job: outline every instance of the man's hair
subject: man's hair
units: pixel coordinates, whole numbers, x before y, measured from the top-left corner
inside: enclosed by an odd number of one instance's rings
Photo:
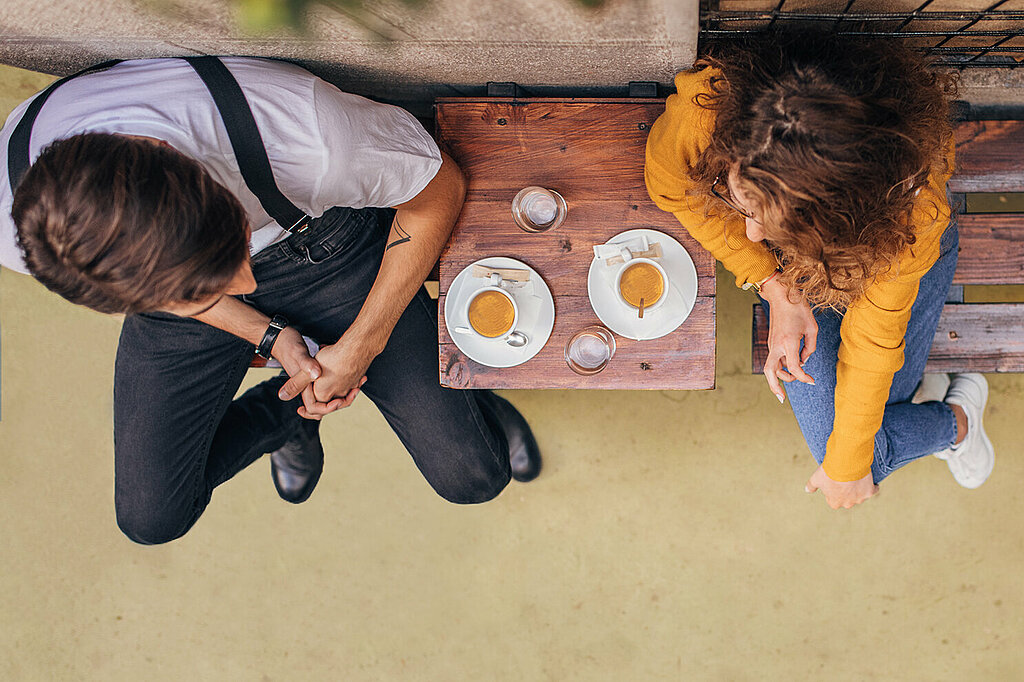
[[[888,273],[903,251],[915,242],[914,226],[908,218],[918,193],[932,173],[948,172],[947,153],[953,142],[948,103],[957,90],[953,75],[932,70],[921,54],[892,39],[841,37],[811,31],[758,36],[757,40],[722,48],[697,62],[697,67],[716,66],[722,75],[709,77],[710,92],[698,95],[697,104],[716,113],[711,142],[691,174],[710,212],[721,211],[709,190],[715,178],[735,167],[742,190],[761,211],[768,228],[767,238],[781,255],[784,282],[802,289],[814,304],[842,309],[849,306],[878,276]]]
[[[223,291],[248,256],[247,216],[237,198],[213,179],[200,164],[173,149],[153,141],[112,134],[87,133],[54,142],[34,161],[15,191],[12,211],[19,244],[30,272],[48,288],[72,302],[106,313],[137,313],[157,310],[167,303],[203,301]]]

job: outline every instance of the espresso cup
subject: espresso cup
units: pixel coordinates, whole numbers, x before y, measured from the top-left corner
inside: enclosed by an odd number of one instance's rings
[[[627,257],[625,262],[620,266],[615,279],[615,291],[620,301],[624,304],[635,310],[639,309],[639,297],[644,297],[644,310],[654,310],[661,306],[667,297],[669,285],[669,279],[665,270],[657,261],[647,258]],[[657,299],[652,302],[644,295],[653,293],[644,289],[655,289],[659,277],[661,292]],[[644,269],[643,273],[629,272],[633,267],[640,267]],[[626,280],[624,285],[624,275]],[[652,277],[653,272],[656,276]]]
[[[514,298],[500,286],[491,285],[480,288],[470,296],[465,305],[464,314],[469,326],[464,329],[484,339],[507,339],[514,331],[518,321],[519,311]]]

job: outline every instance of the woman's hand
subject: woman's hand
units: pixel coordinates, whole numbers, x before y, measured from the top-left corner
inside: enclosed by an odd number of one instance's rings
[[[823,467],[819,466],[807,483],[805,487],[806,492],[811,493],[821,490],[828,504],[833,509],[850,508],[879,493],[879,486],[874,484],[872,475],[870,471],[865,477],[855,481],[844,482],[834,481],[824,471]]]
[[[803,371],[802,366],[815,350],[818,326],[806,300],[802,295],[794,302],[787,287],[779,282],[777,278],[773,278],[762,287],[761,295],[770,305],[770,321],[768,343],[769,352],[764,368],[764,374],[771,390],[782,403],[785,397],[778,379],[789,382],[795,380],[814,385],[814,379]],[[801,352],[801,339],[804,347]]]

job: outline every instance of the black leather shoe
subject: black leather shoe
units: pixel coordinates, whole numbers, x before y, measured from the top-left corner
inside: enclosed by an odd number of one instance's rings
[[[273,481],[280,497],[286,501],[297,504],[307,500],[317,484],[323,469],[324,454],[318,433],[320,421],[303,419],[299,428],[289,441],[270,455]]]
[[[508,441],[512,476],[518,482],[527,482],[536,478],[540,473],[542,466],[542,460],[538,444],[525,418],[506,400],[492,393],[483,393],[486,405],[501,425]]]

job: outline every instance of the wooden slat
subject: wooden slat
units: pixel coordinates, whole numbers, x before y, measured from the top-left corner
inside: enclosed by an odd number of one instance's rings
[[[551,285],[551,280],[559,282],[559,294],[570,296],[587,296],[587,275],[593,256],[593,246],[622,231],[637,228],[655,228],[670,234],[683,243],[694,260],[698,275],[698,293],[715,291],[715,263],[713,257],[693,240],[672,216],[660,210],[649,201],[636,204],[621,202],[586,200],[571,201],[565,224],[547,233],[531,234],[518,229],[512,222],[509,200],[466,202],[452,238],[441,257],[440,281],[450,283],[460,271],[478,259],[488,256],[506,256],[522,260],[538,270]],[[595,231],[600,231],[600,237],[594,238]]]
[[[949,304],[944,307],[927,366],[928,371],[945,372],[959,371],[988,372],[1024,372],[1024,304],[1014,303],[990,303],[986,304]]]
[[[551,97],[526,97],[453,96],[435,98],[435,104],[452,104],[463,105],[468,103],[485,104],[498,103],[516,105],[534,104],[541,103],[555,104],[579,102],[589,104],[634,104],[639,103],[646,104],[653,103],[664,108],[665,98],[655,97],[574,97],[557,96]]]
[[[575,170],[570,163],[559,164],[558,159],[536,149],[532,153],[521,145],[526,140],[517,134],[525,127],[542,120],[563,120],[569,123],[564,136],[566,149],[561,161],[568,162],[577,152],[606,143],[608,131],[641,124],[648,128],[664,109],[664,99],[581,99],[537,98],[516,100],[492,98],[440,98],[437,107],[437,124],[440,138],[444,141],[444,130],[452,127],[445,118],[451,115],[454,107],[477,106],[478,116],[462,141],[469,143],[468,135],[481,135],[480,144],[473,144],[473,156],[462,159],[471,164],[480,159],[486,168],[487,159],[500,163],[500,151],[515,148],[522,156],[516,161],[522,164],[524,174],[518,178],[525,181],[538,172],[546,172],[556,181],[559,167]],[[1024,175],[1021,171],[1020,159],[1024,158],[1024,121],[962,121],[954,125],[956,145],[957,169],[948,186],[955,192],[1024,192]],[[634,112],[633,116],[605,118],[600,114],[611,106]],[[486,184],[472,189],[485,190]],[[642,182],[636,187],[643,191]]]
[[[454,233],[441,258],[439,304],[443,307],[451,281],[466,265],[486,256],[509,256],[526,262],[540,273],[555,296],[556,319],[551,337],[539,354],[519,367],[498,369],[484,367],[466,358],[453,343],[440,315],[440,378],[442,385],[459,388],[548,388],[709,389],[715,386],[715,260],[670,215],[655,208],[648,195],[643,180],[644,151],[649,127],[664,109],[664,100],[494,100],[448,99],[437,103],[438,138],[441,146],[459,162],[469,180],[467,199]],[[593,257],[592,247],[623,231],[641,227],[656,229],[675,237],[693,258],[698,274],[698,297],[693,312],[679,329],[660,339],[637,342],[616,336],[617,353],[605,371],[587,378],[576,375],[564,363],[564,344],[574,331],[599,322],[586,296],[587,272]],[[562,193],[570,207],[564,224],[549,233],[528,234],[515,227],[509,206],[516,193],[527,185],[547,186]]]
[[[649,202],[643,176],[643,161],[648,129],[664,110],[664,100],[623,101],[545,100],[442,102],[435,107],[438,138],[443,148],[457,160],[469,179],[467,201],[491,199],[510,202],[517,190],[529,185],[540,185],[560,191],[570,203],[587,199],[634,203]]]
[[[480,365],[470,360],[448,339],[440,343],[440,378],[442,385],[457,388],[485,387],[504,388],[671,389],[713,389],[715,385],[713,365],[709,366],[716,350],[714,298],[707,296],[699,297],[690,316],[680,329],[660,339],[638,342],[616,335],[616,353],[606,369],[591,377],[579,377],[568,368],[564,359],[564,344],[573,333],[587,326],[600,323],[586,297],[559,296],[556,301],[555,325],[550,340],[537,356],[517,367],[496,369]],[[442,314],[439,318],[442,338],[449,339]]]
[[[1024,174],[1021,161],[1024,157],[1024,121],[965,121],[955,125],[957,169],[949,183],[950,190],[956,192],[1024,192]]]
[[[1024,214],[964,214],[958,216],[960,233],[960,248],[958,265],[954,277],[954,284],[1024,284]]]
[[[944,307],[926,366],[926,372],[963,372],[967,371],[988,373],[1009,372],[1024,372],[1024,303],[996,303],[992,304],[948,304]],[[767,319],[760,305],[753,305],[753,322],[752,374],[762,373],[767,354]]]
[[[767,317],[760,303],[754,303],[752,311],[751,338],[751,374],[761,374],[767,361],[768,349],[767,343],[769,330]]]

